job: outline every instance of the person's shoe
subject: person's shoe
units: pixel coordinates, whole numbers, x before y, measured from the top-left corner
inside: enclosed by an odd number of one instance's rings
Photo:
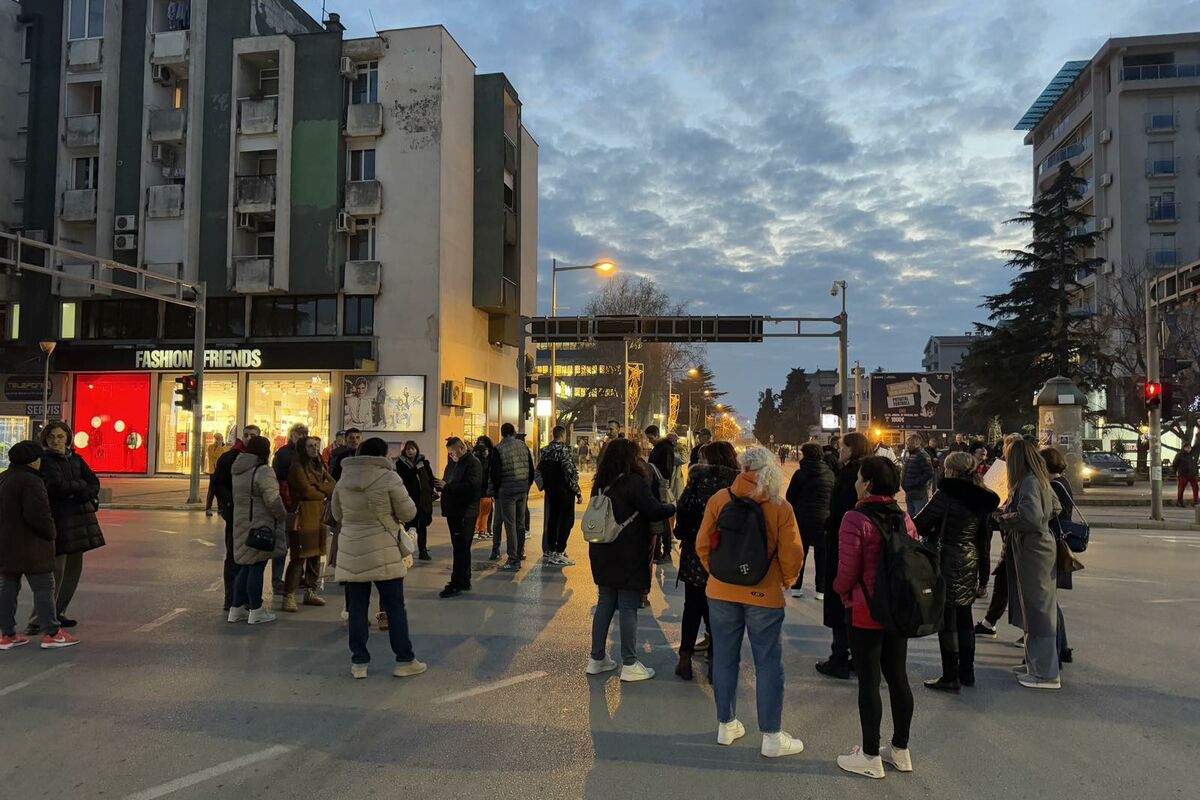
[[[815,665],[815,669],[820,673],[829,677],[845,680],[849,680],[850,676],[850,671],[848,665],[834,661],[831,659],[819,662]]]
[[[636,661],[633,665],[624,665],[621,671],[620,680],[624,682],[634,682],[652,679],[655,675],[655,670],[644,665],[640,661]]]
[[[514,559],[509,559],[501,568],[502,570],[507,571],[518,571],[520,568],[520,562]]]
[[[499,560],[500,556],[499,552],[493,551],[490,555],[488,560],[493,562]]]
[[[37,634],[41,629],[39,624],[35,623],[29,623],[24,630],[24,636],[33,636]]]
[[[1011,669],[1012,673],[1019,676],[1024,675],[1028,673],[1027,665],[1025,661],[1022,661],[1019,665],[1015,666]]]
[[[15,633],[11,635],[0,635],[0,651],[5,651],[13,649],[17,647],[29,644],[30,640],[25,636],[19,633]]]
[[[976,599],[986,599],[988,596],[988,592],[987,588],[979,588],[976,593]]]
[[[400,678],[415,676],[424,673],[427,669],[427,664],[415,659],[407,662],[397,662],[393,672],[393,676]]]
[[[959,684],[964,687],[974,687],[976,684],[976,679],[974,673],[960,673]]]
[[[63,648],[79,644],[80,640],[60,628],[56,634],[52,636],[48,634],[44,635],[40,644],[41,649],[54,649]]]
[[[860,747],[854,746],[849,754],[837,756],[837,764],[841,770],[875,779],[883,779],[885,775],[882,758],[878,755],[872,757],[868,756],[861,751]]]
[[[956,680],[948,680],[941,677],[933,679],[929,679],[923,682],[925,687],[932,690],[957,694],[960,692],[960,681]]]
[[[339,616],[340,624],[343,629],[347,629],[349,621],[349,615],[347,609],[343,608]]]
[[[890,741],[880,746],[880,757],[883,762],[892,765],[898,772],[912,772],[913,770],[910,750],[906,748],[903,749],[894,747]]]
[[[293,594],[289,593],[283,596],[282,601],[281,610],[290,613],[295,613],[299,611],[299,608],[296,600]]]
[[[1073,650],[1070,648],[1064,648],[1060,653],[1060,663],[1073,663]]]
[[[378,630],[383,631],[387,631],[389,628],[388,618],[386,612],[379,611],[376,616],[376,619]]]
[[[824,601],[824,593],[819,591],[814,593],[814,598],[819,602]]]
[[[448,598],[453,597],[461,593],[461,591],[458,587],[448,583],[439,594],[439,597],[444,598]]]
[[[212,517],[214,514],[213,510],[210,508],[206,509],[205,508],[205,513],[206,517]]]
[[[791,597],[795,599],[801,599],[804,597],[804,593],[802,589],[791,589]]]
[[[61,628],[71,628],[76,627],[78,623],[75,619],[68,618],[62,615],[58,615],[58,623]]]
[[[674,673],[684,680],[690,681],[693,680],[692,658],[693,652],[681,650],[679,653],[679,661]]]
[[[275,595],[281,595],[285,593],[285,583],[282,581],[272,581],[272,590]]]
[[[576,565],[576,563],[573,559],[569,558],[565,553],[557,553],[557,559],[558,565],[563,567]]]
[[[774,758],[801,753],[804,748],[803,742],[797,738],[793,738],[786,731],[770,734],[763,734],[762,742],[760,751],[762,756],[769,758]]]
[[[351,674],[354,679],[365,679],[368,675],[368,664],[360,664],[352,663],[351,668]]]
[[[640,601],[639,608],[650,608],[650,603],[648,597],[649,596],[643,595]]]
[[[1013,646],[1019,648],[1024,648],[1025,644],[1025,636],[1023,635],[1013,642]]]
[[[418,560],[427,561],[433,560],[431,556],[427,550],[419,551]]]
[[[257,609],[250,609],[247,620],[248,624],[253,625],[268,623],[276,620],[276,617],[265,605]]]
[[[717,742],[720,745],[727,746],[731,745],[738,739],[744,736],[746,732],[744,725],[739,720],[735,719],[727,723],[719,723],[718,727]]]
[[[1058,690],[1062,688],[1061,679],[1057,677],[1051,680],[1039,679],[1034,676],[1027,674],[1017,676],[1018,683],[1025,688],[1053,690]]]
[[[248,608],[235,606],[230,608],[227,619],[227,623],[239,623],[247,621],[250,616],[250,612]]]
[[[993,639],[997,639],[998,635],[997,630],[993,627],[986,624],[986,622],[981,621],[975,624],[973,631],[976,637],[981,637]]]
[[[328,603],[313,589],[307,589],[304,596],[302,605],[323,607]]]
[[[699,642],[695,647],[695,652],[709,652],[711,649],[711,641],[707,636]]]
[[[607,656],[603,659],[598,660],[594,658],[590,658],[585,672],[590,675],[597,675],[617,669],[617,663],[612,659]]]

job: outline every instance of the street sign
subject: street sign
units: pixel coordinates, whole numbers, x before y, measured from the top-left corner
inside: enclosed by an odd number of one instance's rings
[[[41,417],[43,414],[43,407],[40,402],[35,404],[25,404],[25,415],[32,417]],[[48,411],[47,416],[61,419],[62,415],[62,404],[51,403],[48,407]]]
[[[951,373],[878,373],[870,375],[871,419],[872,424],[903,431],[953,431],[953,381]]]

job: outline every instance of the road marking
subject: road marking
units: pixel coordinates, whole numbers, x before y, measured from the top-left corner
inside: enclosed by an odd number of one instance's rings
[[[174,780],[127,796],[124,800],[153,800],[203,782],[291,751],[293,746],[277,745],[272,747],[183,776]]]
[[[224,578],[214,580],[212,584],[203,591],[207,592],[214,592],[224,588]]]
[[[147,632],[167,623],[190,610],[186,608],[177,608],[153,621],[142,625],[136,628],[134,632]]]
[[[197,537],[192,540],[193,541],[201,544],[207,547],[211,548],[216,546],[215,544],[206,540]]]
[[[163,529],[150,529],[156,532],[158,532],[170,534],[174,534],[177,532],[173,530]]]
[[[72,666],[74,662],[66,662],[47,669],[40,673],[30,678],[0,689],[0,697],[16,692],[48,677],[58,672],[60,672]],[[30,646],[37,646],[32,640]]]
[[[1153,604],[1168,604],[1179,603],[1200,602],[1200,598],[1177,598],[1175,599],[1169,599],[1147,600],[1146,603]]]
[[[434,704],[442,704],[457,701],[533,680],[546,677],[548,673],[541,671],[537,671],[508,678],[461,692],[443,696],[434,700]]]
[[[1073,577],[1080,579],[1094,581],[1127,582],[1132,583],[1137,583],[1156,584],[1160,583],[1159,581],[1116,577],[1105,577],[1090,575],[1077,575]]]

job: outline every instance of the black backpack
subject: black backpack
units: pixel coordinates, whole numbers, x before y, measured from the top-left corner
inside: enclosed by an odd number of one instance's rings
[[[859,508],[881,532],[882,543],[874,596],[869,595],[864,582],[859,581],[872,616],[886,631],[908,637],[921,637],[938,632],[942,629],[945,600],[945,582],[941,575],[938,555],[935,549],[907,535],[904,514],[895,503],[889,504],[872,504]]]
[[[762,581],[768,572],[773,555],[768,550],[768,538],[765,516],[759,504],[750,498],[737,496],[728,489],[731,500],[721,511],[718,517],[715,541],[710,553],[710,574],[720,581],[734,585],[753,586]]]

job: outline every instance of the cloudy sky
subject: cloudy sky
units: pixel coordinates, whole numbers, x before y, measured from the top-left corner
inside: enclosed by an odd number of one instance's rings
[[[1200,27],[1200,1],[1094,0],[1085,5],[1018,0],[973,2],[852,0],[819,3],[796,0],[524,0],[407,0],[400,2],[328,1],[356,37],[381,29],[442,23],[485,72],[504,71],[522,96],[525,123],[541,145],[540,261],[542,306],[548,314],[550,258],[579,264],[610,256],[625,270],[651,276],[697,313],[833,316],[839,309],[828,288],[836,278],[850,282],[851,358],[869,368],[916,369],[929,335],[962,333],[980,318],[980,296],[1003,287],[1007,277],[999,250],[1021,242],[1023,231],[1000,224],[1030,201],[1031,155],[1013,126],[1064,61],[1089,58],[1108,37],[1173,32]],[[781,339],[767,344],[712,346],[708,352],[719,382],[744,416],[752,416],[761,387],[780,387],[789,367],[836,367],[834,339]],[[560,280],[560,314],[578,313],[596,277],[576,272]],[[321,4],[306,0],[302,4],[316,16]]]

